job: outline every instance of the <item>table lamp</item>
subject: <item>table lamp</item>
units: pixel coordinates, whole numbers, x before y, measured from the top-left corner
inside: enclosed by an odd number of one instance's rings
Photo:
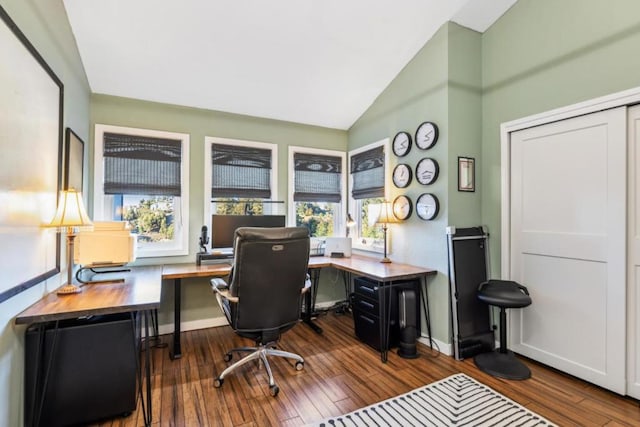
[[[391,223],[395,223],[399,222],[395,216],[393,212],[393,207],[391,202],[384,200],[380,205],[380,212],[376,220],[376,224],[382,225],[383,234],[384,240],[384,258],[379,262],[386,263],[391,263],[391,260],[387,256],[387,224]]]
[[[67,280],[66,284],[57,290],[57,294],[61,295],[81,292],[81,288],[73,284],[74,248],[74,240],[79,229],[90,229],[93,225],[85,210],[82,197],[82,193],[74,189],[69,189],[61,192],[56,213],[52,221],[45,227],[55,228],[61,232],[66,232],[67,236]]]
[[[350,231],[356,224],[356,223],[349,212],[347,215],[346,228],[346,237],[349,237]]]

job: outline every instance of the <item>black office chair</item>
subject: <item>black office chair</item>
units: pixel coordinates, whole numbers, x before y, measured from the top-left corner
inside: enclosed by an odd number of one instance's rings
[[[290,329],[299,322],[301,311],[301,297],[310,285],[307,274],[310,244],[308,229],[304,227],[262,228],[243,227],[237,229],[235,233],[233,266],[229,279],[229,286],[223,279],[212,279],[211,284],[219,304],[233,329],[240,336],[252,339],[256,342],[256,347],[243,347],[230,350],[224,357],[224,361],[230,361],[234,352],[249,352],[250,354],[226,368],[213,382],[216,389],[222,386],[225,377],[235,369],[253,360],[263,362],[269,378],[270,394],[275,397],[280,390],[275,383],[267,356],[275,356],[294,359],[296,371],[304,369],[304,359],[296,354],[278,350],[274,347],[282,333]]]
[[[513,281],[499,280],[490,280],[480,284],[477,291],[477,298],[486,304],[500,307],[500,348],[493,351],[478,354],[474,358],[474,362],[479,369],[491,375],[506,379],[521,380],[530,378],[531,374],[530,369],[522,362],[516,358],[512,351],[507,349],[506,308],[521,308],[530,305],[532,301],[527,288]]]

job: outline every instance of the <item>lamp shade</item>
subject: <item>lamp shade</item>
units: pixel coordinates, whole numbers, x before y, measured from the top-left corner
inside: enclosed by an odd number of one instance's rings
[[[376,221],[377,224],[382,224],[395,223],[399,222],[394,213],[393,212],[393,208],[392,203],[388,201],[385,201],[380,204],[380,212]]]
[[[74,189],[70,189],[62,192],[61,191],[56,213],[54,217],[47,227],[53,227],[63,229],[70,227],[92,227],[93,224],[86,212],[83,201],[82,193]]]

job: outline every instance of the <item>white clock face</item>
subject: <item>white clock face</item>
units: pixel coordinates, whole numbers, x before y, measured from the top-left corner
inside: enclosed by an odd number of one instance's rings
[[[437,179],[439,172],[439,167],[438,162],[431,158],[424,158],[419,161],[416,167],[416,179],[422,184],[427,185],[433,183]]]
[[[416,132],[415,138],[416,144],[419,148],[425,150],[431,148],[436,142],[438,138],[438,128],[434,123],[430,122],[423,122],[418,128]]]
[[[393,140],[392,147],[393,151],[396,156],[401,157],[405,156],[410,150],[412,141],[411,140],[411,136],[406,132],[400,132],[396,134]]]
[[[422,219],[426,220],[430,220],[434,219],[437,215],[439,210],[439,203],[437,197],[429,193],[425,193],[420,195],[416,202],[416,211],[418,216]]]
[[[399,188],[403,188],[407,187],[410,183],[412,178],[412,170],[408,165],[404,164],[399,164],[394,168],[392,177],[394,185]]]
[[[398,196],[393,202],[393,212],[397,219],[402,220],[406,220],[411,215],[412,211],[412,203],[410,199],[406,196]]]

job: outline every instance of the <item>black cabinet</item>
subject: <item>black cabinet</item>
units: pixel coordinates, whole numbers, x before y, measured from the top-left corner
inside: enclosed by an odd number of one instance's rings
[[[139,328],[135,319],[128,313],[61,321],[56,330],[54,322],[31,327],[26,331],[25,348],[25,426],[34,425],[41,399],[41,391],[45,392],[38,425],[47,426],[60,426],[84,424],[99,419],[127,414],[136,409],[136,377],[139,346]],[[48,365],[49,373],[45,375]]]
[[[373,280],[365,277],[356,277],[354,281],[354,291],[352,303],[355,329],[356,336],[364,342],[379,351],[385,350],[383,343],[383,337],[389,320],[388,330],[389,336],[387,349],[398,346],[400,334],[400,323],[398,305],[398,294],[404,289],[419,290],[417,281],[407,281],[393,282],[384,286]],[[417,298],[414,313],[418,317],[414,320],[419,332],[419,298]],[[386,312],[383,308],[381,302],[384,296]]]

